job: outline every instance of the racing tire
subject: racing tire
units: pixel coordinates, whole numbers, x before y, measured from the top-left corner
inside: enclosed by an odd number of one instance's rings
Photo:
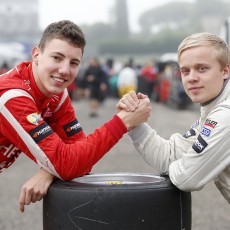
[[[47,194],[43,200],[43,230],[113,230],[191,230],[191,193],[182,191],[178,189],[173,185],[168,177],[154,176],[151,174],[126,174],[96,174],[84,176],[68,182],[57,180],[51,185]]]

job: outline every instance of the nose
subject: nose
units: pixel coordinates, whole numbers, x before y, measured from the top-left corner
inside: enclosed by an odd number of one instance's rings
[[[65,61],[67,62],[62,62],[59,69],[59,73],[63,75],[68,75],[70,72],[70,67],[69,62]]]
[[[196,71],[194,70],[190,70],[189,77],[188,81],[189,80],[191,82],[197,81],[198,80],[198,76]]]

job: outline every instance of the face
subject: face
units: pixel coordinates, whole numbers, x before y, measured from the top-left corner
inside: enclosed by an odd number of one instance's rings
[[[66,41],[58,39],[53,39],[47,43],[43,51],[43,52],[37,47],[34,48],[32,52],[33,62],[33,72],[35,79],[35,81],[38,87],[45,96],[49,97],[55,94],[59,94],[73,82],[76,77],[78,71],[82,56],[82,50],[79,48],[72,45]]]
[[[182,81],[184,87],[186,92],[191,99],[195,103],[204,103],[212,99],[217,96],[220,92],[222,88],[224,83],[224,79],[227,79],[229,72],[229,65],[222,69],[216,57],[216,52],[213,47],[205,46],[198,46],[196,47],[189,48],[183,51],[179,59],[179,64],[181,73]]]

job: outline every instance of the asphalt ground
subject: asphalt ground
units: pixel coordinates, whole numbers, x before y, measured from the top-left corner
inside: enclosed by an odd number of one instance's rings
[[[34,174],[38,171],[38,166],[26,157],[22,155],[9,169],[0,174],[0,230],[43,230],[42,207],[41,201],[26,207],[26,212],[20,213],[18,205],[19,194],[22,184]],[[192,230],[230,230],[230,206],[221,195],[212,181],[200,191],[192,192]],[[121,141],[101,159],[94,167],[92,171],[94,173],[126,172],[145,173],[155,173],[153,169],[142,160],[130,142],[129,138],[126,134]],[[174,132],[185,133],[189,127],[199,116],[199,109],[196,107],[192,107],[186,110],[177,110],[170,108],[164,104],[152,102],[153,109],[149,124],[157,130],[162,137],[167,138]],[[110,119],[116,112],[115,106],[118,100],[108,98],[100,109],[98,117],[90,119],[88,115],[89,111],[88,105],[85,99],[79,101],[73,102],[78,119],[87,134],[91,133],[98,127]]]

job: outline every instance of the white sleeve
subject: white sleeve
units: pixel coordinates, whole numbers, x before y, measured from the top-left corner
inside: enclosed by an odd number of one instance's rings
[[[194,138],[185,138],[180,133],[176,133],[171,136],[169,140],[167,140],[159,136],[155,130],[151,128],[148,124],[144,123],[129,132],[129,135],[131,139],[133,144],[144,160],[160,174],[168,174],[169,166],[174,160],[180,159],[192,144],[194,142]]]
[[[228,107],[219,106],[219,107],[212,111],[205,121],[197,138],[191,147],[187,150],[186,154],[183,154],[182,158],[176,161],[172,162],[169,168],[169,173],[171,181],[179,188],[182,190],[189,191],[198,190],[202,188],[205,184],[214,179],[222,172],[223,172],[228,165],[230,165],[230,150],[229,145],[230,127],[229,116],[230,112]]]

